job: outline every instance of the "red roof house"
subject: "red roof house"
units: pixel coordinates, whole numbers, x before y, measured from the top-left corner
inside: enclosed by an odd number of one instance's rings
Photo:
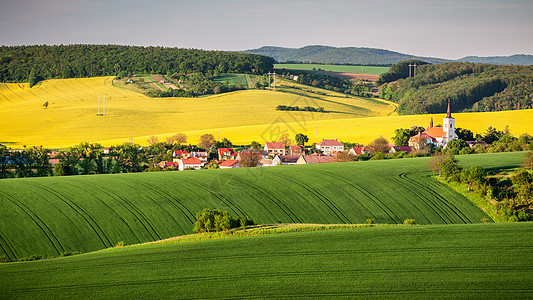
[[[238,168],[239,167],[238,162],[238,160],[234,159],[229,159],[219,164],[219,168],[224,169],[234,168]]]
[[[286,153],[286,148],[284,144],[283,143],[275,142],[267,142],[266,144],[265,142],[264,150],[268,152],[268,154],[273,156],[274,155],[278,154],[281,155],[285,155]]]
[[[235,153],[233,148],[219,148],[218,150],[219,160],[230,159],[235,159],[237,154]]]
[[[336,140],[322,140],[320,143],[316,144],[316,148],[327,154],[334,152],[343,152],[344,150],[344,145]]]
[[[202,162],[197,157],[193,157],[191,158],[184,158],[179,160],[179,170],[181,171],[187,168],[189,168],[200,169],[202,166]]]

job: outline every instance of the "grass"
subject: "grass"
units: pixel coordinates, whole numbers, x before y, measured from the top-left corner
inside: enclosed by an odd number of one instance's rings
[[[57,256],[66,251],[87,252],[114,246],[122,240],[127,245],[158,240],[191,233],[196,213],[206,208],[216,208],[230,212],[234,217],[247,216],[259,224],[294,223],[335,224],[360,224],[371,218],[382,224],[402,224],[405,219],[415,219],[418,224],[442,224],[477,223],[487,216],[459,193],[431,178],[427,168],[428,158],[273,167],[269,168],[244,168],[228,170],[204,170],[200,171],[37,178],[10,179],[0,180],[0,256],[4,255],[11,260],[36,254],[44,257]],[[475,163],[486,168],[521,164],[523,153],[503,153],[465,156],[459,158],[462,164]]]
[[[218,82],[224,83],[228,82],[229,85],[240,85],[246,88],[251,88],[249,82],[248,77],[251,75],[241,74],[223,74],[221,75],[213,78],[213,81]]]
[[[133,296],[137,298],[221,299],[266,298],[400,298],[432,299],[441,298],[528,298],[533,292],[533,241],[530,237],[533,223],[403,226],[330,230],[271,235],[136,247],[127,247],[74,256],[41,261],[0,264],[0,289],[4,298],[36,299],[57,298],[113,298]]]
[[[304,124],[311,121],[382,116],[386,116],[396,111],[396,106],[388,102],[355,97],[345,97],[341,94],[326,91],[324,96],[309,92],[300,94],[255,90],[240,91],[202,98],[150,98],[129,90],[113,87],[111,76],[98,78],[54,80],[45,81],[30,89],[27,84],[0,84],[0,141],[12,143],[12,147],[32,146],[63,147],[79,143],[83,141],[103,143],[107,145],[128,141],[133,137],[135,142],[146,144],[147,138],[153,135],[164,137],[179,132],[188,133],[190,143],[195,143],[199,135],[232,128],[232,138],[242,141],[262,140],[263,131],[254,132],[251,136],[239,133],[239,128],[253,126],[265,126],[290,122],[297,122]],[[324,107],[329,113],[290,112],[278,111],[274,107],[281,105]],[[106,105],[107,117],[97,117],[98,97],[102,99],[105,94],[107,100]],[[44,110],[43,105],[46,101],[50,102],[48,108]],[[314,91],[319,89],[309,88]]]
[[[361,66],[339,65],[333,65],[311,64],[275,64],[273,68],[280,69],[307,70],[320,69],[326,71],[352,73],[366,74],[379,75],[388,71],[390,67],[368,66]]]

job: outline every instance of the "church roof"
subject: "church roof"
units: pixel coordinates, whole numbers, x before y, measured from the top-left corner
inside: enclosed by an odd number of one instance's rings
[[[436,138],[441,138],[445,136],[445,134],[443,130],[443,127],[430,127],[426,129],[423,134]]]

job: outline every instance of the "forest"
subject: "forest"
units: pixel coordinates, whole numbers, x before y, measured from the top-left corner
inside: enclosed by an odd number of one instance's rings
[[[233,73],[262,74],[273,68],[274,59],[268,57],[243,53],[160,47],[123,46],[119,45],[37,45],[33,46],[0,46],[0,82],[29,82],[31,87],[40,80],[63,78],[78,78],[102,76],[118,76],[123,77],[133,74],[186,74],[193,73],[212,74]]]
[[[451,99],[452,112],[481,112],[526,109],[533,109],[533,66],[516,66],[510,65],[502,66],[486,64],[460,63],[433,64],[419,65],[416,70],[416,76],[408,77],[408,64],[402,64],[400,68],[391,67],[391,71],[396,69],[395,73],[388,72],[381,75],[379,80],[382,84],[380,88],[380,98],[399,103],[399,114],[413,114],[440,113],[446,112],[448,99]]]

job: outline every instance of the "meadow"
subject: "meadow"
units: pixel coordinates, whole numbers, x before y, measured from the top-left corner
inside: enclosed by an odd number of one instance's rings
[[[274,64],[274,68],[277,69],[305,70],[316,70],[320,69],[324,71],[340,72],[347,73],[372,74],[375,75],[379,75],[388,71],[390,67],[370,66],[362,66],[340,65],[333,65],[311,64]]]
[[[87,252],[114,246],[122,240],[126,245],[157,240],[191,233],[196,213],[206,208],[217,208],[236,216],[249,216],[258,224],[295,223],[334,224],[362,224],[368,219],[375,219],[375,223],[400,224],[406,219],[414,219],[420,224],[460,224],[481,222],[488,216],[461,195],[430,177],[427,157],[395,160],[235,169],[123,174],[11,179],[0,180],[0,255],[12,260],[36,254],[44,257],[57,256],[66,251]],[[459,156],[462,165],[479,164],[486,168],[516,167],[520,165],[524,153],[497,153],[490,154]]]
[[[366,117],[386,116],[395,112],[396,105],[386,101],[354,97],[346,97],[339,93],[325,91],[321,94],[308,92],[296,93],[275,92],[266,90],[253,90],[239,91],[199,98],[150,98],[135,92],[112,86],[113,77],[99,77],[100,78],[52,80],[41,82],[31,89],[27,84],[0,83],[0,141],[16,148],[25,145],[30,146],[63,147],[83,142],[100,142],[106,145],[133,140],[144,145],[151,135],[163,137],[179,132],[189,133],[189,143],[195,144],[199,135],[207,133],[217,134],[220,130],[236,127],[232,133],[238,142],[257,140],[264,142],[263,131],[255,132],[251,135],[247,132],[240,134],[240,128],[292,122],[305,123],[311,121]],[[276,111],[275,106],[280,105],[324,107],[327,113],[292,112]],[[98,108],[98,98],[102,99],[106,97],[106,117],[97,116]],[[44,102],[48,102],[48,108],[43,107]],[[319,90],[310,87],[309,91]]]
[[[447,298],[529,298],[533,293],[533,241],[530,237],[533,230],[533,223],[509,223],[501,224],[402,226],[332,230],[279,234],[250,237],[109,249],[92,253],[41,261],[0,264],[0,288],[3,298],[30,299],[115,298],[133,296],[137,298],[219,299],[314,298],[399,298],[422,299]]]

